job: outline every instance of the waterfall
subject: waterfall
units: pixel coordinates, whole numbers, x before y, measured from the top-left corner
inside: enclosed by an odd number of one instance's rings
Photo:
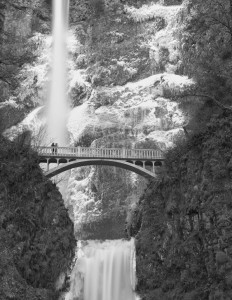
[[[136,298],[134,291],[135,285],[135,253],[134,240],[132,239],[131,241],[117,240],[106,241],[102,242],[98,241],[86,241],[79,244],[78,257],[77,261],[71,275],[71,285],[69,293],[66,296],[65,300],[82,300],[80,299],[89,300],[135,300]],[[87,244],[84,247],[83,244]]]
[[[68,26],[69,4],[69,0],[53,0],[53,15],[52,30],[53,36],[52,63],[51,78],[49,90],[48,109],[48,135],[51,139],[51,141],[56,142],[60,145],[65,145],[67,136],[66,127],[66,120],[68,111],[67,86],[67,45],[66,45]]]

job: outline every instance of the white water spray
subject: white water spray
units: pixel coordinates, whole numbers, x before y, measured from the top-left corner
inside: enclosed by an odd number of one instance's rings
[[[103,242],[97,241],[82,242],[88,244],[79,248],[79,257],[73,270],[71,277],[71,288],[69,293],[65,299],[70,300],[82,299],[87,300],[135,300],[136,296],[133,290],[135,286],[135,254],[134,241],[112,240],[114,241],[107,241]]]
[[[67,87],[67,36],[68,26],[69,4],[69,0],[53,0],[53,42],[52,65],[52,70],[50,86],[49,92],[48,115],[48,135],[51,139],[52,142],[57,142],[61,146],[66,144],[67,133],[66,126],[66,122],[68,110]]]

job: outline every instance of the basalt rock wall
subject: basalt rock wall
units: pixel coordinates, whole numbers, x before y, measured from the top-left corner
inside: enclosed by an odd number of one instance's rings
[[[73,225],[69,218],[68,213],[64,206],[62,197],[57,188],[52,182],[47,180],[39,167],[37,154],[28,147],[28,136],[21,136],[15,142],[11,142],[0,136],[1,141],[0,154],[1,158],[0,171],[0,177],[1,181],[0,186],[0,300],[7,300],[13,299],[18,300],[37,300],[41,299],[46,300],[57,299],[61,289],[65,287],[65,278],[71,264],[74,254],[76,243],[74,236]]]
[[[168,153],[166,163],[166,176],[156,185],[150,184],[131,218],[128,227],[128,233],[137,238],[137,261],[138,291],[144,300],[179,299],[228,299],[232,298],[231,279],[232,269],[231,258],[232,252],[231,229],[231,173],[232,153],[231,134],[232,118],[230,113],[218,112],[211,119],[202,133],[194,136],[187,142],[181,144]]]

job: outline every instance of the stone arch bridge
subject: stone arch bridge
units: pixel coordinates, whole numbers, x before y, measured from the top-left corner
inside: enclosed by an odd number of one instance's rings
[[[164,155],[160,150],[144,149],[107,148],[79,147],[38,147],[37,150],[39,155],[40,163],[46,163],[46,169],[45,176],[50,178],[63,172],[73,168],[92,165],[105,165],[118,167],[129,170],[149,179],[156,179],[158,170],[164,165]],[[49,168],[50,164],[56,164],[56,166],[51,169]]]

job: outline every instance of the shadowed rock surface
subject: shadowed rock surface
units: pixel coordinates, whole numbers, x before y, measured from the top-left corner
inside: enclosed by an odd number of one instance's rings
[[[72,260],[74,253],[75,241],[73,233],[73,225],[68,216],[67,210],[65,209],[61,195],[53,183],[45,178],[38,164],[38,159],[36,154],[32,151],[28,145],[28,137],[20,137],[14,142],[10,142],[1,137],[0,158],[1,156],[0,173],[0,283],[0,300],[6,300],[11,299],[20,300],[24,299],[26,300],[41,299],[46,300],[57,299],[58,293],[55,288],[56,282],[61,274],[67,272]]]
[[[231,220],[232,211],[231,200],[231,172],[232,142],[231,138],[232,118],[230,114],[220,112],[211,119],[206,129],[200,134],[196,135],[190,140],[181,144],[167,154],[166,164],[167,168],[167,175],[161,183],[149,185],[139,204],[135,209],[127,228],[131,235],[136,235],[138,290],[143,299],[161,300],[182,299],[220,299],[230,299],[232,295],[231,285],[232,263]]]

